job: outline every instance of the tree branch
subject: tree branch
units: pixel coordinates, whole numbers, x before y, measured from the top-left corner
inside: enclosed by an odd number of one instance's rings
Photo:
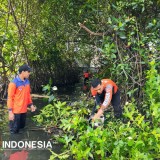
[[[80,23],[78,23],[80,27],[87,31],[90,35],[99,36],[103,36],[105,34],[103,33],[97,33],[93,32],[90,30],[83,24],[79,22]]]

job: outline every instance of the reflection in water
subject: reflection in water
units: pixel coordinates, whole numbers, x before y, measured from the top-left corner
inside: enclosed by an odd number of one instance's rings
[[[24,150],[23,150],[19,152],[16,152],[10,155],[9,160],[27,160],[28,156],[28,152]]]

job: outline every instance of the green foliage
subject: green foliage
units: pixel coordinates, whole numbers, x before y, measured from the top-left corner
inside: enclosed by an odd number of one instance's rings
[[[5,104],[0,104],[0,158],[3,158],[4,148],[2,148],[2,135],[7,133],[8,132],[8,128],[5,127],[8,126],[8,110],[3,108],[7,107],[3,105]]]
[[[107,32],[103,39],[103,47],[101,47],[103,50],[103,56],[102,65],[99,77],[108,77],[112,79],[117,82],[125,94],[129,95],[124,97],[125,101],[129,100],[133,97],[137,100],[138,105],[141,101],[144,93],[141,88],[143,87],[145,76],[145,71],[147,67],[148,69],[149,63],[147,63],[153,59],[155,59],[156,64],[158,62],[159,48],[159,34],[157,28],[159,26],[160,22],[157,16],[152,15],[147,13],[147,10],[151,10],[152,6],[159,6],[158,2],[149,0],[145,1],[140,1],[134,0],[130,2],[126,1],[111,1],[110,6],[106,15],[106,24]],[[157,13],[159,12],[159,9],[154,12]]]
[[[58,102],[54,102],[52,106],[52,104],[49,104],[42,109],[40,114],[35,116],[34,115],[34,120],[40,125],[45,125],[46,127],[57,126],[62,117],[66,117],[67,115],[67,111],[68,113],[71,109],[71,107],[66,107],[66,102],[61,103],[60,101],[56,101]]]
[[[65,160],[70,156],[68,152],[70,151],[63,152],[65,153],[57,154],[54,152],[50,150],[50,152],[53,154],[51,155],[49,160],[56,160],[57,158],[61,160]]]
[[[130,120],[127,124],[123,124],[123,123],[119,121],[115,122],[108,122],[107,126],[104,128],[99,127],[95,129],[88,127],[86,131],[75,140],[72,142],[71,149],[72,154],[74,154],[75,159],[87,159],[91,158],[100,159],[124,159],[128,158],[133,159],[153,159],[158,156],[159,148],[158,146],[159,144],[158,140],[159,132],[155,131],[157,138],[154,137],[154,131],[150,128],[149,123],[144,121],[144,116],[143,116],[135,110],[135,106],[131,104],[130,103],[129,105],[124,107],[131,110],[132,107],[132,112],[128,112],[125,108],[124,116],[127,118],[128,116]],[[150,143],[155,143],[156,145],[157,146],[150,145]],[[154,152],[150,152],[150,150],[155,150]]]
[[[8,120],[8,111],[5,109],[3,109],[7,106],[3,106],[1,103],[0,106],[0,130],[5,131],[6,127],[4,126],[7,126]]]
[[[127,87],[124,89],[126,94],[128,91],[128,87],[131,90],[135,89],[136,85],[142,86],[144,77],[144,71],[148,65],[148,62],[153,58],[157,59],[159,54],[159,28],[160,24],[159,17],[159,1],[144,0],[120,1],[113,0],[109,1],[104,0],[100,1],[79,1],[79,2],[71,0],[61,1],[25,1],[18,0],[15,2],[3,1],[1,0],[1,9],[0,13],[1,17],[0,43],[1,41],[0,50],[1,55],[0,70],[1,74],[5,82],[8,77],[17,71],[17,67],[24,62],[30,62],[35,71],[32,79],[35,81],[34,89],[36,89],[43,84],[46,84],[50,76],[56,83],[64,83],[63,79],[72,80],[76,77],[78,70],[76,68],[77,59],[81,65],[89,65],[92,60],[96,57],[99,57],[100,65],[98,66],[102,67],[102,74],[98,77],[110,77],[115,80],[120,84],[124,85],[128,82]],[[78,26],[78,22],[84,23],[85,26],[93,32],[104,33],[104,37],[93,36],[89,36],[86,31]],[[44,82],[40,82],[43,80],[37,80],[41,75]],[[134,93],[134,97],[137,94],[138,90]],[[59,73],[59,68],[61,68],[61,73]],[[105,56],[102,55],[102,49]]]
[[[150,68],[151,66],[150,70],[148,70],[146,74],[147,74],[146,78],[147,80],[145,86],[145,97],[146,101],[144,103],[144,105],[143,103],[145,110],[146,108],[148,109],[147,112],[147,117],[152,119],[153,122],[156,127],[158,127],[158,125],[160,122],[160,102],[159,98],[160,92],[160,76],[157,71],[156,68],[156,64],[154,60],[151,62],[150,63]]]
[[[54,95],[53,93],[54,91],[52,86],[53,82],[52,84],[52,79],[50,79],[48,84],[44,86],[43,86],[42,90],[45,94],[49,96],[49,97],[48,101],[51,102],[54,100],[55,101],[56,101],[55,94],[56,96],[56,92]],[[56,87],[55,85],[54,87]]]

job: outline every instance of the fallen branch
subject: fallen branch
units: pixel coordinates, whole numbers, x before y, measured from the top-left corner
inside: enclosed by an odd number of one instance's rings
[[[45,95],[32,94],[31,95],[32,97],[39,98],[49,98],[49,96]]]
[[[78,23],[80,27],[87,31],[90,35],[99,36],[103,36],[105,34],[103,33],[97,33],[93,32],[90,30],[83,24],[79,22],[80,23]]]

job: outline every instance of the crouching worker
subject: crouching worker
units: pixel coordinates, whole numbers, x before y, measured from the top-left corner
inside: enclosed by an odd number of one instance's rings
[[[100,80],[98,79],[94,79],[91,83],[91,93],[94,98],[95,96],[96,106],[99,105],[100,107],[100,108],[97,112],[97,113],[93,115],[92,120],[94,121],[96,119],[100,119],[100,118],[103,114],[106,109],[107,109],[111,103],[114,109],[114,115],[116,118],[120,118],[122,114],[122,109],[120,103],[120,91],[119,91],[117,86],[112,80],[108,79],[104,79]]]
[[[7,103],[9,115],[9,119],[10,133],[13,134],[18,133],[20,129],[25,127],[27,108],[28,107],[30,107],[32,113],[33,112],[37,109],[33,106],[31,97],[30,92],[30,83],[28,79],[31,71],[31,69],[27,64],[20,66],[19,71],[19,75],[16,76],[9,85],[8,90],[8,96]]]

